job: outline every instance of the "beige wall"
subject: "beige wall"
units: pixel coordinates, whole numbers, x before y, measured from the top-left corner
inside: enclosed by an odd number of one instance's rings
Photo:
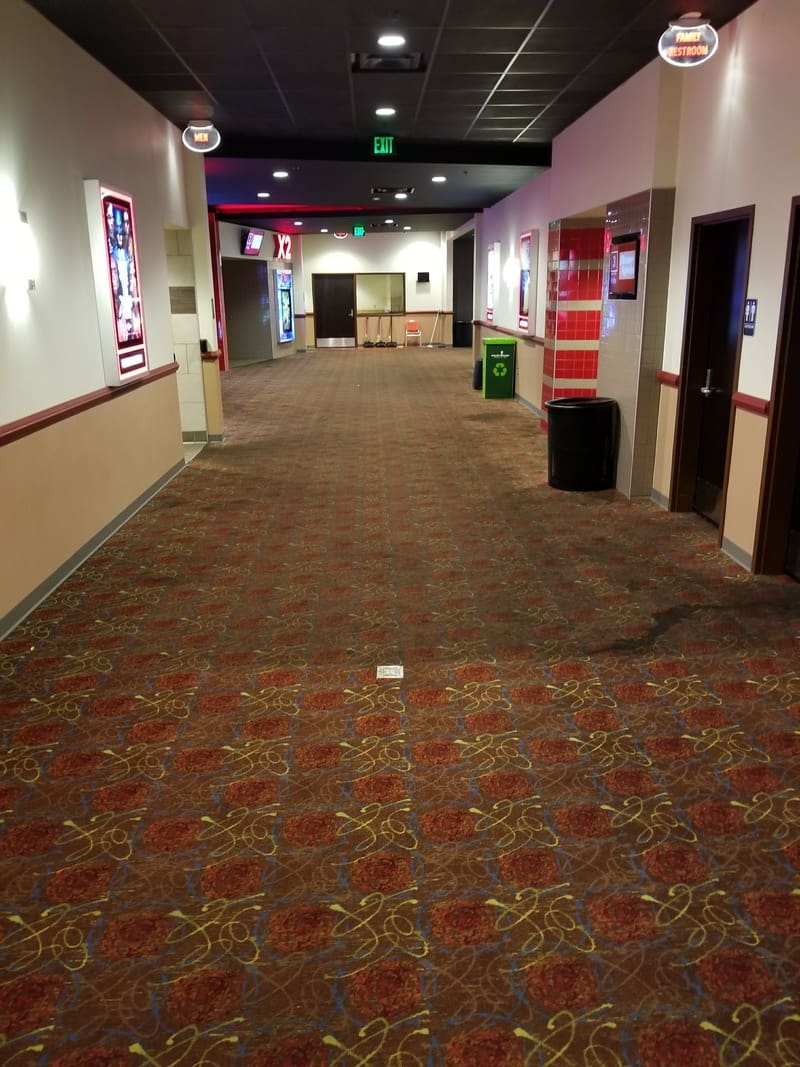
[[[0,447],[0,484],[3,488],[2,550],[0,554],[0,624],[27,597],[49,579],[100,532],[167,475],[184,466],[175,375],[170,374],[151,383],[123,392],[111,400]]]
[[[36,431],[37,414],[100,393],[105,386],[83,182],[91,177],[130,194],[134,198],[145,331],[151,368],[160,369],[173,364],[174,344],[164,232],[174,227],[190,232],[199,257],[208,243],[203,159],[180,146],[180,131],[21,0],[5,0],[0,6],[0,119],[0,243],[3,220],[26,211],[30,236],[40,255],[35,289],[11,310],[6,289],[0,293],[0,428],[24,420],[34,431],[0,447],[0,497],[4,519],[0,532],[0,622],[12,623],[85,552],[182,466],[181,425],[175,374],[171,372],[132,389],[121,389],[112,399]],[[212,322],[210,260],[196,262],[196,282],[207,329]]]
[[[669,504],[677,414],[678,389],[674,387],[662,384],[660,390],[660,396],[657,421],[657,430],[652,485],[652,491],[655,499],[665,507]]]
[[[767,418],[739,408],[735,413],[730,471],[727,489],[723,536],[723,545],[734,558],[747,567],[751,564],[755,541],[756,522],[767,428]]]

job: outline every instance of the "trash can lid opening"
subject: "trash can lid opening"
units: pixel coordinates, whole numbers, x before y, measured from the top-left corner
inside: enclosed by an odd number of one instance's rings
[[[603,406],[613,405],[617,402],[611,398],[599,397],[565,397],[551,400],[545,402],[545,408],[561,408]]]

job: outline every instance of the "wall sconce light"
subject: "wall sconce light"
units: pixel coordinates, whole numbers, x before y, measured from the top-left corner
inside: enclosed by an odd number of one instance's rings
[[[219,132],[210,120],[193,120],[184,130],[182,136],[182,142],[184,146],[194,152],[203,153],[211,152],[221,144],[221,136]]]
[[[0,288],[4,288],[8,296],[17,297],[27,291],[35,291],[38,266],[38,258],[35,243],[28,222],[27,215],[24,211],[13,209],[0,213]]]
[[[15,191],[10,181],[0,177],[0,291],[1,307],[7,312],[11,321],[23,322],[29,314],[30,306],[28,294],[35,289],[39,266],[38,252],[32,230],[25,212],[18,209]]]
[[[670,22],[668,28],[662,35],[658,43],[658,51],[661,58],[671,65],[679,67],[697,66],[709,60],[716,52],[718,45],[718,35],[707,19],[698,12],[690,12],[676,20]]]
[[[19,240],[18,253],[20,261],[20,275],[27,280],[27,290],[32,291],[36,289],[35,270],[36,255],[32,237],[30,231],[27,227],[28,222],[27,213],[20,209],[19,214],[20,223],[26,228],[19,230]]]

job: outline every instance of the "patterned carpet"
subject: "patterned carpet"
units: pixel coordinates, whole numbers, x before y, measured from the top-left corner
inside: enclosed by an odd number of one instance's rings
[[[545,438],[535,417],[515,401],[485,400],[473,388],[467,351],[401,350],[314,353],[238,370],[225,378],[226,442],[203,453],[0,645],[2,754],[0,1063],[67,1067],[242,1065],[249,1067],[518,1067],[523,1066],[759,1067],[800,1063],[800,792],[800,586],[786,578],[752,578],[715,549],[715,531],[695,515],[668,515],[648,501],[628,502],[612,493],[563,493],[547,487]],[[403,679],[377,680],[378,666],[403,666]]]

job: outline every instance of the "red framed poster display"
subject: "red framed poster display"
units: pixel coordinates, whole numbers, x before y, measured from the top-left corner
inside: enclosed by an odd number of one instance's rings
[[[149,371],[141,291],[134,202],[130,195],[91,179],[84,182],[85,195],[100,336],[106,384],[115,386],[134,379]]]

